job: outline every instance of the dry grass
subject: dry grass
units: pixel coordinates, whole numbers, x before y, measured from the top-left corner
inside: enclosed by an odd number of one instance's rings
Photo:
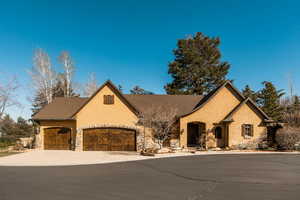
[[[17,152],[0,152],[0,157],[3,157],[13,155],[19,153]]]

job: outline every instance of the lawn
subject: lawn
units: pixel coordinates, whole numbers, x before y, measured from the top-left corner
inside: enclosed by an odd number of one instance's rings
[[[17,154],[17,152],[0,152],[0,157],[9,156],[10,155]]]

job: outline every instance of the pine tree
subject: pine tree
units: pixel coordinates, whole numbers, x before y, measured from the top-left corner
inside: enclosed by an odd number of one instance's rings
[[[65,91],[66,91],[66,81],[64,81],[64,74],[60,74],[62,73],[58,74],[56,80],[55,79],[55,84],[52,89],[52,99],[54,99],[57,97],[67,97],[66,95],[67,95]],[[32,109],[31,109],[34,115],[36,113],[46,105],[48,104],[47,101],[46,97],[42,94],[45,94],[41,92],[38,92],[35,96],[33,100]],[[72,87],[70,87],[69,90],[68,95],[69,95],[68,97],[78,97],[79,95],[74,92]]]
[[[244,97],[252,99],[254,102],[257,102],[257,93],[251,89],[249,85],[246,85],[242,92],[242,93],[244,96]]]
[[[28,137],[33,135],[33,128],[32,124],[29,124],[28,121],[21,117],[18,117],[16,124],[15,123],[16,128],[16,132],[15,134],[17,138],[24,137]]]
[[[56,83],[53,89],[53,97],[77,97],[80,95],[76,93],[75,93],[73,88],[72,85],[67,86],[68,82],[66,79],[66,77],[65,73],[59,73],[57,76]],[[66,92],[67,91],[69,92]]]
[[[8,136],[6,137],[12,136],[15,130],[14,123],[15,123],[13,119],[9,116],[11,115],[6,114],[0,122],[1,124],[0,128],[0,132],[4,134],[4,136]]]
[[[118,90],[122,93],[123,93],[123,86],[119,84],[118,86]]]
[[[263,89],[259,91],[258,96],[258,102],[263,111],[270,117],[274,120],[278,121],[282,120],[283,114],[283,108],[280,104],[280,99],[284,94],[283,90],[276,90],[276,87],[270,82],[266,81],[261,84],[265,85]]]
[[[149,91],[146,90],[138,86],[134,86],[133,89],[130,90],[130,93],[133,94],[145,95],[146,94],[155,94],[153,92]]]
[[[35,114],[46,105],[47,105],[47,101],[45,96],[44,96],[42,92],[38,92],[34,97],[31,110],[32,110],[33,115]]]
[[[172,82],[166,85],[165,84],[165,89],[168,94],[206,94],[224,82],[230,66],[227,62],[221,62],[221,55],[220,51],[218,47],[220,44],[220,39],[212,37],[212,38],[206,36],[198,31],[195,36],[188,38],[184,39],[180,39],[177,44],[177,48],[174,50],[175,60],[169,64],[169,68],[168,72],[172,77]]]

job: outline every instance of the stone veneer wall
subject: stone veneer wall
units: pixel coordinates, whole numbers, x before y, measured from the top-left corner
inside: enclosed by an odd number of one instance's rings
[[[137,151],[141,151],[145,145],[146,148],[150,148],[153,147],[154,143],[151,135],[151,131],[148,129],[144,129],[143,127],[139,126],[126,126],[120,125],[100,124],[96,124],[98,125],[94,125],[85,127],[78,128],[77,130],[75,142],[75,151],[83,151],[83,131],[84,129],[93,128],[122,128],[131,129],[136,131],[136,143]]]

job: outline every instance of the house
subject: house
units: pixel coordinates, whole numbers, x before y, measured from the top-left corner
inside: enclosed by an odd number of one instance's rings
[[[82,150],[87,151],[92,150],[111,151],[115,150],[124,151],[139,151],[144,144],[152,144],[153,140],[150,129],[137,125],[139,113],[144,111],[151,106],[170,105],[178,110],[178,117],[179,133],[169,141],[171,145],[183,148],[194,146],[204,145],[208,148],[215,147],[228,147],[256,139],[267,132],[267,127],[273,121],[250,99],[244,97],[228,80],[223,84],[205,96],[195,95],[137,95],[123,94],[116,88],[112,82],[107,81],[89,98],[74,97],[70,98],[57,98],[51,103],[45,107],[31,118],[39,124],[39,133],[36,139],[38,148],[43,149],[63,149]]]

